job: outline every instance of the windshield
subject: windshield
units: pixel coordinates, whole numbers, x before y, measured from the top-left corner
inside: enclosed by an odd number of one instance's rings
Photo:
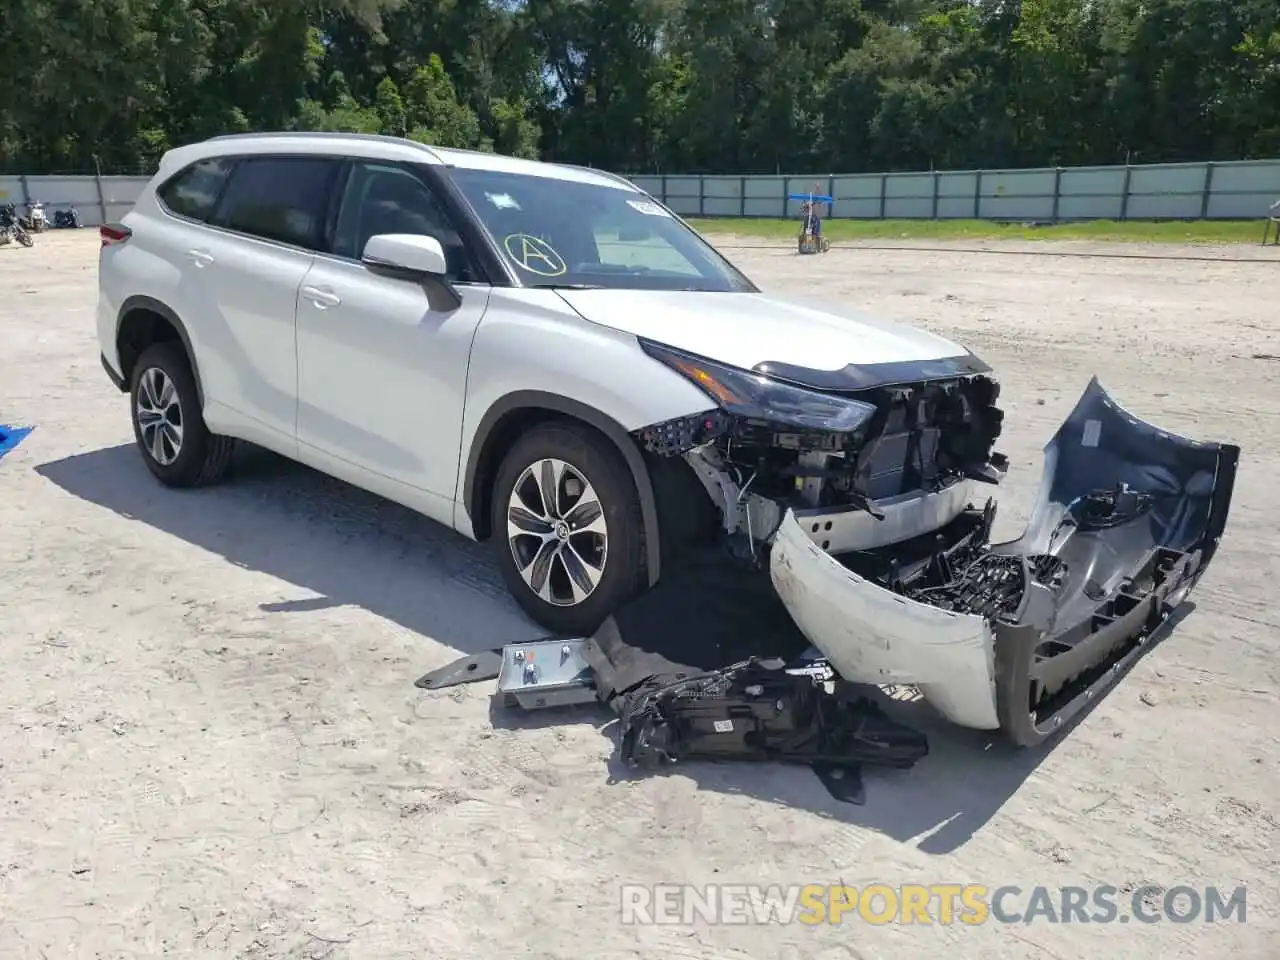
[[[619,187],[523,174],[454,168],[449,172],[522,282],[531,286],[619,288],[721,292],[754,291],[755,287],[700,237],[644,195]]]

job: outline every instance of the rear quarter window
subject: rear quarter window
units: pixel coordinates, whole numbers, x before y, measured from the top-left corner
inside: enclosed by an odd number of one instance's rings
[[[200,221],[207,221],[211,216],[234,163],[230,158],[212,158],[197,162],[169,180],[157,190],[157,195],[164,207],[177,215]]]

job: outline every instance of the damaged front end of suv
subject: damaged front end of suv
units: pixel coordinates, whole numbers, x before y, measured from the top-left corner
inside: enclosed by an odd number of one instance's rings
[[[715,403],[705,413],[639,429],[634,436],[652,458],[683,458],[717,507],[723,535],[741,559],[768,567],[772,584],[799,629],[846,682],[913,685],[946,718],[965,727],[1004,731],[1016,743],[1029,746],[1051,735],[1115,682],[1186,597],[1215,554],[1227,520],[1239,452],[1236,446],[1185,440],[1143,422],[1120,408],[1094,379],[1045,451],[1045,473],[1024,535],[1008,543],[991,542],[994,500],[976,496],[984,485],[1000,483],[1009,463],[993,449],[1002,429],[998,386],[986,365],[972,355],[820,371],[764,363],[747,372],[645,341],[645,351],[701,387]]]

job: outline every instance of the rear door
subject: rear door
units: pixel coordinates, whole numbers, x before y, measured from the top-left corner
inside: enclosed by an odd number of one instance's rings
[[[239,159],[207,228],[185,252],[203,293],[200,303],[201,372],[209,398],[230,408],[239,432],[285,450],[296,451],[297,359],[294,328],[299,287],[324,241],[325,225],[341,160],[313,156],[252,156]],[[216,410],[206,415],[213,423],[221,419]]]
[[[410,165],[353,159],[340,202],[331,255],[317,257],[303,281],[298,302],[297,341],[299,398],[297,432],[300,443],[401,483],[452,500],[455,493],[467,367],[473,335],[487,307],[490,289],[430,184]],[[457,308],[429,290],[431,284],[369,271],[359,259],[370,236],[388,233],[434,235],[445,249],[451,284],[462,300]]]

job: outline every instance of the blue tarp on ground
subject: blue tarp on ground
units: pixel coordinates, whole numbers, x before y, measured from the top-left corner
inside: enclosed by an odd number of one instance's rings
[[[19,427],[0,424],[0,458],[12,450],[32,431],[35,427]]]

